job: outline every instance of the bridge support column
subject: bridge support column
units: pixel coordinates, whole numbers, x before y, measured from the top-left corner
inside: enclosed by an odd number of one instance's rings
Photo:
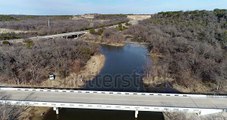
[[[204,109],[203,111],[202,109],[198,115],[208,115],[213,114],[220,113],[224,112],[224,110],[218,109]]]
[[[135,112],[135,117],[137,120],[139,112],[137,109]]]
[[[53,109],[56,113],[58,116],[59,112],[59,108],[55,107]]]

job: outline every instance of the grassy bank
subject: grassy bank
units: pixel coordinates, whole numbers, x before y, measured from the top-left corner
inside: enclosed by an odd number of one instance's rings
[[[57,79],[53,81],[48,80],[43,82],[41,85],[41,86],[48,87],[67,88],[83,88],[83,87],[87,81],[91,80],[97,75],[98,75],[104,65],[105,61],[105,56],[101,54],[97,55],[95,55],[91,57],[83,68],[78,72],[71,73],[69,76],[64,79]]]

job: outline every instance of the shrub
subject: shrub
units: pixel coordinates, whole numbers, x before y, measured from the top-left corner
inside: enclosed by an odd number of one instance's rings
[[[103,34],[104,28],[101,28],[100,30],[99,28],[97,32],[95,29],[91,29],[89,30],[90,34],[96,35],[100,35],[101,36]]]
[[[34,42],[31,40],[28,39],[23,41],[25,44],[27,48],[32,48],[34,46]]]
[[[106,42],[115,43],[119,43],[124,41],[124,39],[123,34],[119,32],[115,29],[109,28],[110,29],[105,29],[103,33],[103,40]]]
[[[129,26],[133,25],[132,24],[128,22],[124,25]]]
[[[1,43],[5,45],[9,45],[12,44],[8,41],[5,40]]]
[[[15,33],[3,33],[1,34],[0,35],[0,40],[4,40],[17,39],[21,38],[20,35],[19,35]]]
[[[0,15],[0,21],[10,21],[17,20],[17,19],[11,16],[7,15]]]
[[[100,28],[102,29],[98,29],[97,33],[98,35],[102,35],[104,31],[104,28]]]
[[[89,32],[91,34],[96,34],[96,33],[95,29],[90,29]]]

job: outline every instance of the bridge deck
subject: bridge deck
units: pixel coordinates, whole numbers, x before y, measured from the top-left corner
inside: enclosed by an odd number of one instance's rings
[[[202,97],[194,97],[172,96],[159,96],[145,95],[123,94],[116,94],[88,93],[70,92],[66,92],[34,91],[28,91],[6,90],[0,90],[0,100],[9,100],[24,101],[45,102],[54,102],[59,103],[57,102],[69,103],[73,103],[94,104],[117,105],[141,106],[148,106],[169,107],[194,108],[216,109],[226,109],[227,107],[227,98],[225,97],[206,97],[208,98]]]

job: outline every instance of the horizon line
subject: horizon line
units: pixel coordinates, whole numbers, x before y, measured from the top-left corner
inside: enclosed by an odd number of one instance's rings
[[[72,14],[31,14],[21,13],[23,14],[12,13],[8,14],[0,13],[0,15],[11,15],[26,16],[70,16],[83,15],[87,15],[85,14],[90,15],[94,14],[107,15],[152,15],[157,14],[161,12],[178,12],[182,11],[183,12],[198,11],[214,11],[216,9],[223,10],[227,10],[227,9],[220,8],[216,8],[214,9],[202,9],[186,10],[170,10],[162,11],[151,13],[88,13]]]

